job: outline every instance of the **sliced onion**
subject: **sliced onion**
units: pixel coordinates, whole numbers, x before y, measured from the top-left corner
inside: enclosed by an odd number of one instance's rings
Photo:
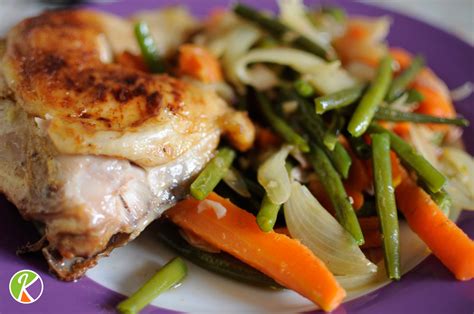
[[[344,229],[330,213],[326,211],[308,189],[297,182],[293,182],[290,197],[284,206],[284,213],[289,231],[293,238],[298,239],[318,256],[335,275],[359,275],[372,273],[377,271],[377,266],[368,260],[358,246],[351,235]]]
[[[235,168],[231,167],[227,172],[223,179],[224,182],[237,193],[242,196],[248,198],[252,197],[243,178],[240,174]]]
[[[301,73],[333,72],[331,70],[340,66],[340,62],[327,63],[322,59],[312,54],[297,49],[282,47],[278,47],[274,48],[260,48],[251,50],[236,61],[235,65],[235,72],[241,81],[245,84],[250,84],[252,80],[248,68],[250,64],[259,62],[274,63],[289,66]]]
[[[357,82],[345,69],[341,68],[336,68],[329,72],[322,72],[313,74],[309,74],[305,75],[305,79],[309,81],[315,88],[319,93],[324,95],[333,93],[341,90],[347,88],[354,86]]]
[[[451,197],[455,208],[460,208],[470,210],[474,210],[474,159],[467,153],[460,149],[452,147],[441,148],[433,143],[434,132],[428,128],[423,126],[418,126],[414,124],[410,129],[410,139],[415,148],[436,168],[444,173],[448,177],[448,181],[445,187],[446,190]]]
[[[263,62],[268,63],[273,63],[290,66],[290,67],[304,75],[304,79],[308,80],[321,94],[328,94],[352,86],[356,83],[356,80],[350,76],[348,72],[343,69],[339,61],[335,61],[328,63],[322,59],[312,54],[296,49],[284,47],[279,47],[275,48],[271,48],[253,49],[236,61],[234,65],[234,71],[243,84],[255,86],[251,71],[249,69],[250,64]]]
[[[410,141],[418,152],[433,165],[436,169],[441,170],[441,166],[438,160],[438,156],[440,155],[441,151],[439,146],[435,145],[433,140],[436,134],[430,129],[428,127],[415,124],[412,124],[409,135],[410,135]]]
[[[249,50],[252,45],[254,45],[261,36],[261,32],[256,27],[247,24],[243,24],[236,28],[231,31],[228,35],[226,39],[226,46],[223,57],[223,66],[227,76],[231,82],[235,84],[240,88],[244,87],[240,82],[237,74],[235,64],[239,58],[243,56]]]
[[[280,10],[280,19],[283,23],[287,25],[292,29],[310,39],[326,49],[330,48],[330,42],[331,38],[328,33],[321,32],[314,26],[308,18],[307,14],[307,10],[302,0],[279,0],[278,3]]]
[[[382,263],[377,264],[377,271],[372,273],[356,275],[348,275],[336,276],[336,279],[342,287],[346,290],[350,290],[352,291],[361,289],[365,287],[386,281],[387,277],[385,271],[384,262],[380,262]]]
[[[450,95],[452,100],[455,101],[461,101],[469,97],[474,91],[474,83],[473,83],[469,81],[467,82],[466,82],[460,86],[450,91]]]
[[[282,204],[287,201],[290,196],[291,190],[291,185],[289,175],[286,169],[285,164],[287,158],[292,148],[291,146],[283,146],[281,149],[269,157],[258,169],[258,182],[262,185],[271,201],[275,204]]]
[[[257,90],[261,91],[263,90],[267,90],[275,86],[279,83],[279,79],[275,73],[263,64],[257,64],[253,66],[248,70],[250,75],[251,79],[250,85],[254,86]],[[235,85],[243,85],[239,83]]]
[[[441,160],[442,169],[448,177],[449,179],[446,189],[452,198],[454,206],[464,209],[474,210],[474,159],[467,153],[463,150],[451,147],[448,147],[443,149]]]

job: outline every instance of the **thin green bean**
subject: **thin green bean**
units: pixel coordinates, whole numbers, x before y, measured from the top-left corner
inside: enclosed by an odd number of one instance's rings
[[[309,146],[306,140],[293,130],[286,122],[286,121],[274,113],[266,96],[261,93],[257,93],[257,99],[262,113],[265,117],[268,122],[277,133],[284,139],[289,143],[294,145],[299,148],[303,152],[309,152]]]
[[[320,145],[329,158],[339,174],[345,179],[348,177],[350,167],[352,163],[350,155],[340,142],[336,143],[332,152],[323,144],[324,132],[324,122],[320,116],[315,113],[310,104],[303,100],[299,99],[300,103],[300,113],[298,118],[303,128],[312,140]]]
[[[257,223],[260,229],[265,232],[268,232],[272,230],[276,222],[281,205],[275,204],[269,199],[266,194],[263,199],[261,204],[260,209],[256,217]]]
[[[354,238],[356,242],[361,246],[364,242],[364,238],[356,215],[347,195],[340,177],[332,165],[328,157],[320,146],[316,144],[312,144],[309,156],[310,162],[312,163],[314,170],[322,182],[324,182],[324,187],[336,212],[336,216],[339,222]]]
[[[374,79],[371,83],[368,89],[363,96],[354,113],[349,123],[348,128],[349,133],[353,136],[358,137],[362,135],[367,130],[378,107],[385,96],[390,84],[392,73],[392,58],[387,54],[381,61],[378,67],[376,75]]]
[[[446,177],[434,167],[408,143],[392,132],[374,123],[372,123],[369,128],[369,133],[385,133],[389,134],[391,147],[400,158],[402,162],[416,172],[418,176],[426,185],[431,192],[436,193],[442,189],[446,182]]]
[[[324,134],[323,141],[324,145],[330,150],[333,151],[335,147],[336,143],[338,143],[339,137],[340,132],[344,125],[344,118],[336,112],[333,116],[331,121]]]
[[[159,295],[178,284],[184,279],[187,274],[187,267],[180,257],[176,257],[169,262],[164,266],[138,290],[127,299],[118,305],[117,309],[120,313],[127,314],[133,314],[137,313]]]
[[[346,106],[350,105],[357,101],[361,96],[364,90],[365,86],[360,84],[353,87],[341,90],[332,94],[327,95],[315,98],[316,113],[321,114],[331,110],[342,108]]]
[[[388,91],[386,96],[386,100],[390,102],[394,100],[400,96],[406,89],[410,83],[414,80],[416,76],[419,72],[424,66],[424,59],[420,56],[416,56],[412,61],[409,67],[407,68],[395,78],[393,80]]]
[[[409,89],[407,92],[408,97],[407,95],[406,103],[409,103],[420,102],[424,100],[424,97],[421,93],[414,89]]]
[[[204,169],[195,180],[191,185],[190,190],[193,197],[199,200],[204,200],[214,189],[226,174],[234,159],[235,159],[236,153],[231,149],[226,147],[219,150],[214,158],[208,163]]]
[[[443,124],[454,125],[462,127],[466,127],[469,126],[469,121],[466,119],[460,117],[456,118],[448,118],[440,117],[429,115],[410,112],[405,112],[386,107],[379,107],[377,111],[374,116],[374,120],[397,121],[405,121],[417,123],[424,123]]]
[[[312,85],[308,82],[304,80],[300,79],[294,82],[294,87],[297,93],[301,96],[306,98],[314,95],[315,91]]]
[[[396,204],[395,201],[394,188],[392,184],[392,173],[390,155],[390,138],[388,134],[384,133],[372,134],[372,157],[374,180],[377,212],[379,217],[383,236],[383,245],[387,275],[391,279],[399,279],[401,274],[400,269],[400,256],[399,229]]]
[[[140,48],[143,58],[149,69],[153,73],[162,73],[165,71],[165,67],[161,58],[160,57],[156,44],[150,32],[148,25],[144,22],[140,22],[135,25],[134,30],[136,38]]]
[[[435,193],[430,193],[432,192],[428,191],[432,199],[440,208],[446,216],[449,216],[450,211],[452,204],[452,200],[450,196],[445,189],[441,189],[441,190]]]
[[[331,59],[327,51],[323,48],[313,41],[301,35],[296,34],[294,31],[276,19],[261,13],[255,9],[241,3],[237,3],[233,9],[234,13],[250,22],[255,23],[268,32],[274,37],[286,43],[321,57],[328,60]]]

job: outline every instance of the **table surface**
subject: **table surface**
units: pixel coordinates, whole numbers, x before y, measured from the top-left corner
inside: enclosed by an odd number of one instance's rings
[[[360,0],[363,2],[391,9],[420,19],[443,28],[468,42],[474,46],[474,0]],[[37,1],[29,0],[0,0],[0,34],[4,34],[10,27],[23,18],[37,13],[44,9],[51,7]],[[318,2],[314,0],[307,2]]]

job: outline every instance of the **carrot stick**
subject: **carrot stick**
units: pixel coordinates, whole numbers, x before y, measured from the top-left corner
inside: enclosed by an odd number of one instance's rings
[[[348,142],[344,138],[344,141],[341,141],[346,149],[349,153],[351,157],[352,161],[347,180],[344,181],[344,185],[347,195],[352,198],[352,205],[356,211],[364,205],[364,196],[363,192],[371,187],[372,183],[371,177],[369,175],[365,166],[364,162],[356,156],[349,146]]]
[[[371,217],[363,217],[359,218],[359,223],[361,227],[364,237],[365,243],[360,247],[364,249],[373,248],[378,248],[382,246],[382,235],[380,229],[380,222],[378,217],[373,216]]]
[[[436,204],[424,190],[416,185],[416,183],[407,176],[396,189],[396,197],[398,208],[404,215],[411,229],[426,243],[433,253],[455,276],[459,280],[471,280],[474,276],[474,242],[453,222],[447,218]]]
[[[363,193],[359,190],[356,190],[352,188],[352,187],[345,183],[344,182],[344,187],[348,196],[351,198],[351,204],[356,211],[360,209],[363,206],[364,202],[364,197]]]
[[[410,64],[412,60],[412,55],[407,51],[401,48],[395,47],[394,48],[390,48],[390,53],[393,59],[397,62],[400,67],[399,72],[407,68]]]
[[[450,100],[445,97],[442,93],[431,88],[429,88],[415,82],[414,87],[417,91],[423,95],[424,99],[419,103],[419,107],[414,112],[430,115],[441,117],[451,118],[456,116],[455,110]],[[431,128],[437,131],[445,131],[449,130],[450,126],[449,125],[433,124],[428,124],[430,128]]]
[[[188,75],[207,83],[218,82],[222,80],[222,74],[219,62],[208,50],[200,46],[192,44],[184,44],[179,49],[179,72],[182,74]]]
[[[334,277],[324,264],[307,248],[298,241],[272,231],[265,233],[260,230],[253,215],[239,208],[230,202],[214,193],[212,193],[205,201],[201,202],[191,198],[181,201],[167,212],[167,216],[175,223],[185,229],[193,232],[211,244],[232,255],[271,277],[279,283],[301,294],[317,304],[326,311],[330,311],[336,308],[341,302],[345,295],[345,291],[337,282]]]

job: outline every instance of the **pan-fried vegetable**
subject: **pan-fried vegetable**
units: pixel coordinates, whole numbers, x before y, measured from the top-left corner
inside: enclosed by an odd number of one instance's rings
[[[290,234],[312,250],[327,266],[335,275],[357,275],[375,272],[378,268],[366,258],[353,238],[321,204],[317,200],[309,191],[308,189],[297,182],[293,182],[291,196],[284,206],[284,212],[286,221]]]
[[[226,209],[226,213],[222,216],[216,216],[215,208],[207,207],[200,211],[200,201],[190,198],[180,202],[174,207],[167,211],[168,217],[179,226],[194,233],[216,247],[236,257],[269,276],[279,283],[299,293],[319,305],[326,311],[330,311],[336,308],[341,302],[345,295],[345,291],[340,287],[334,277],[321,260],[316,257],[310,250],[298,241],[272,231],[264,232],[260,230],[253,215],[237,207],[228,201],[215,194],[210,194],[207,200],[217,203]]]
[[[132,314],[137,313],[159,295],[180,283],[187,275],[187,267],[180,257],[176,257],[170,261],[165,265],[137,291],[124,301],[117,306],[117,310],[121,313],[126,314]]]

